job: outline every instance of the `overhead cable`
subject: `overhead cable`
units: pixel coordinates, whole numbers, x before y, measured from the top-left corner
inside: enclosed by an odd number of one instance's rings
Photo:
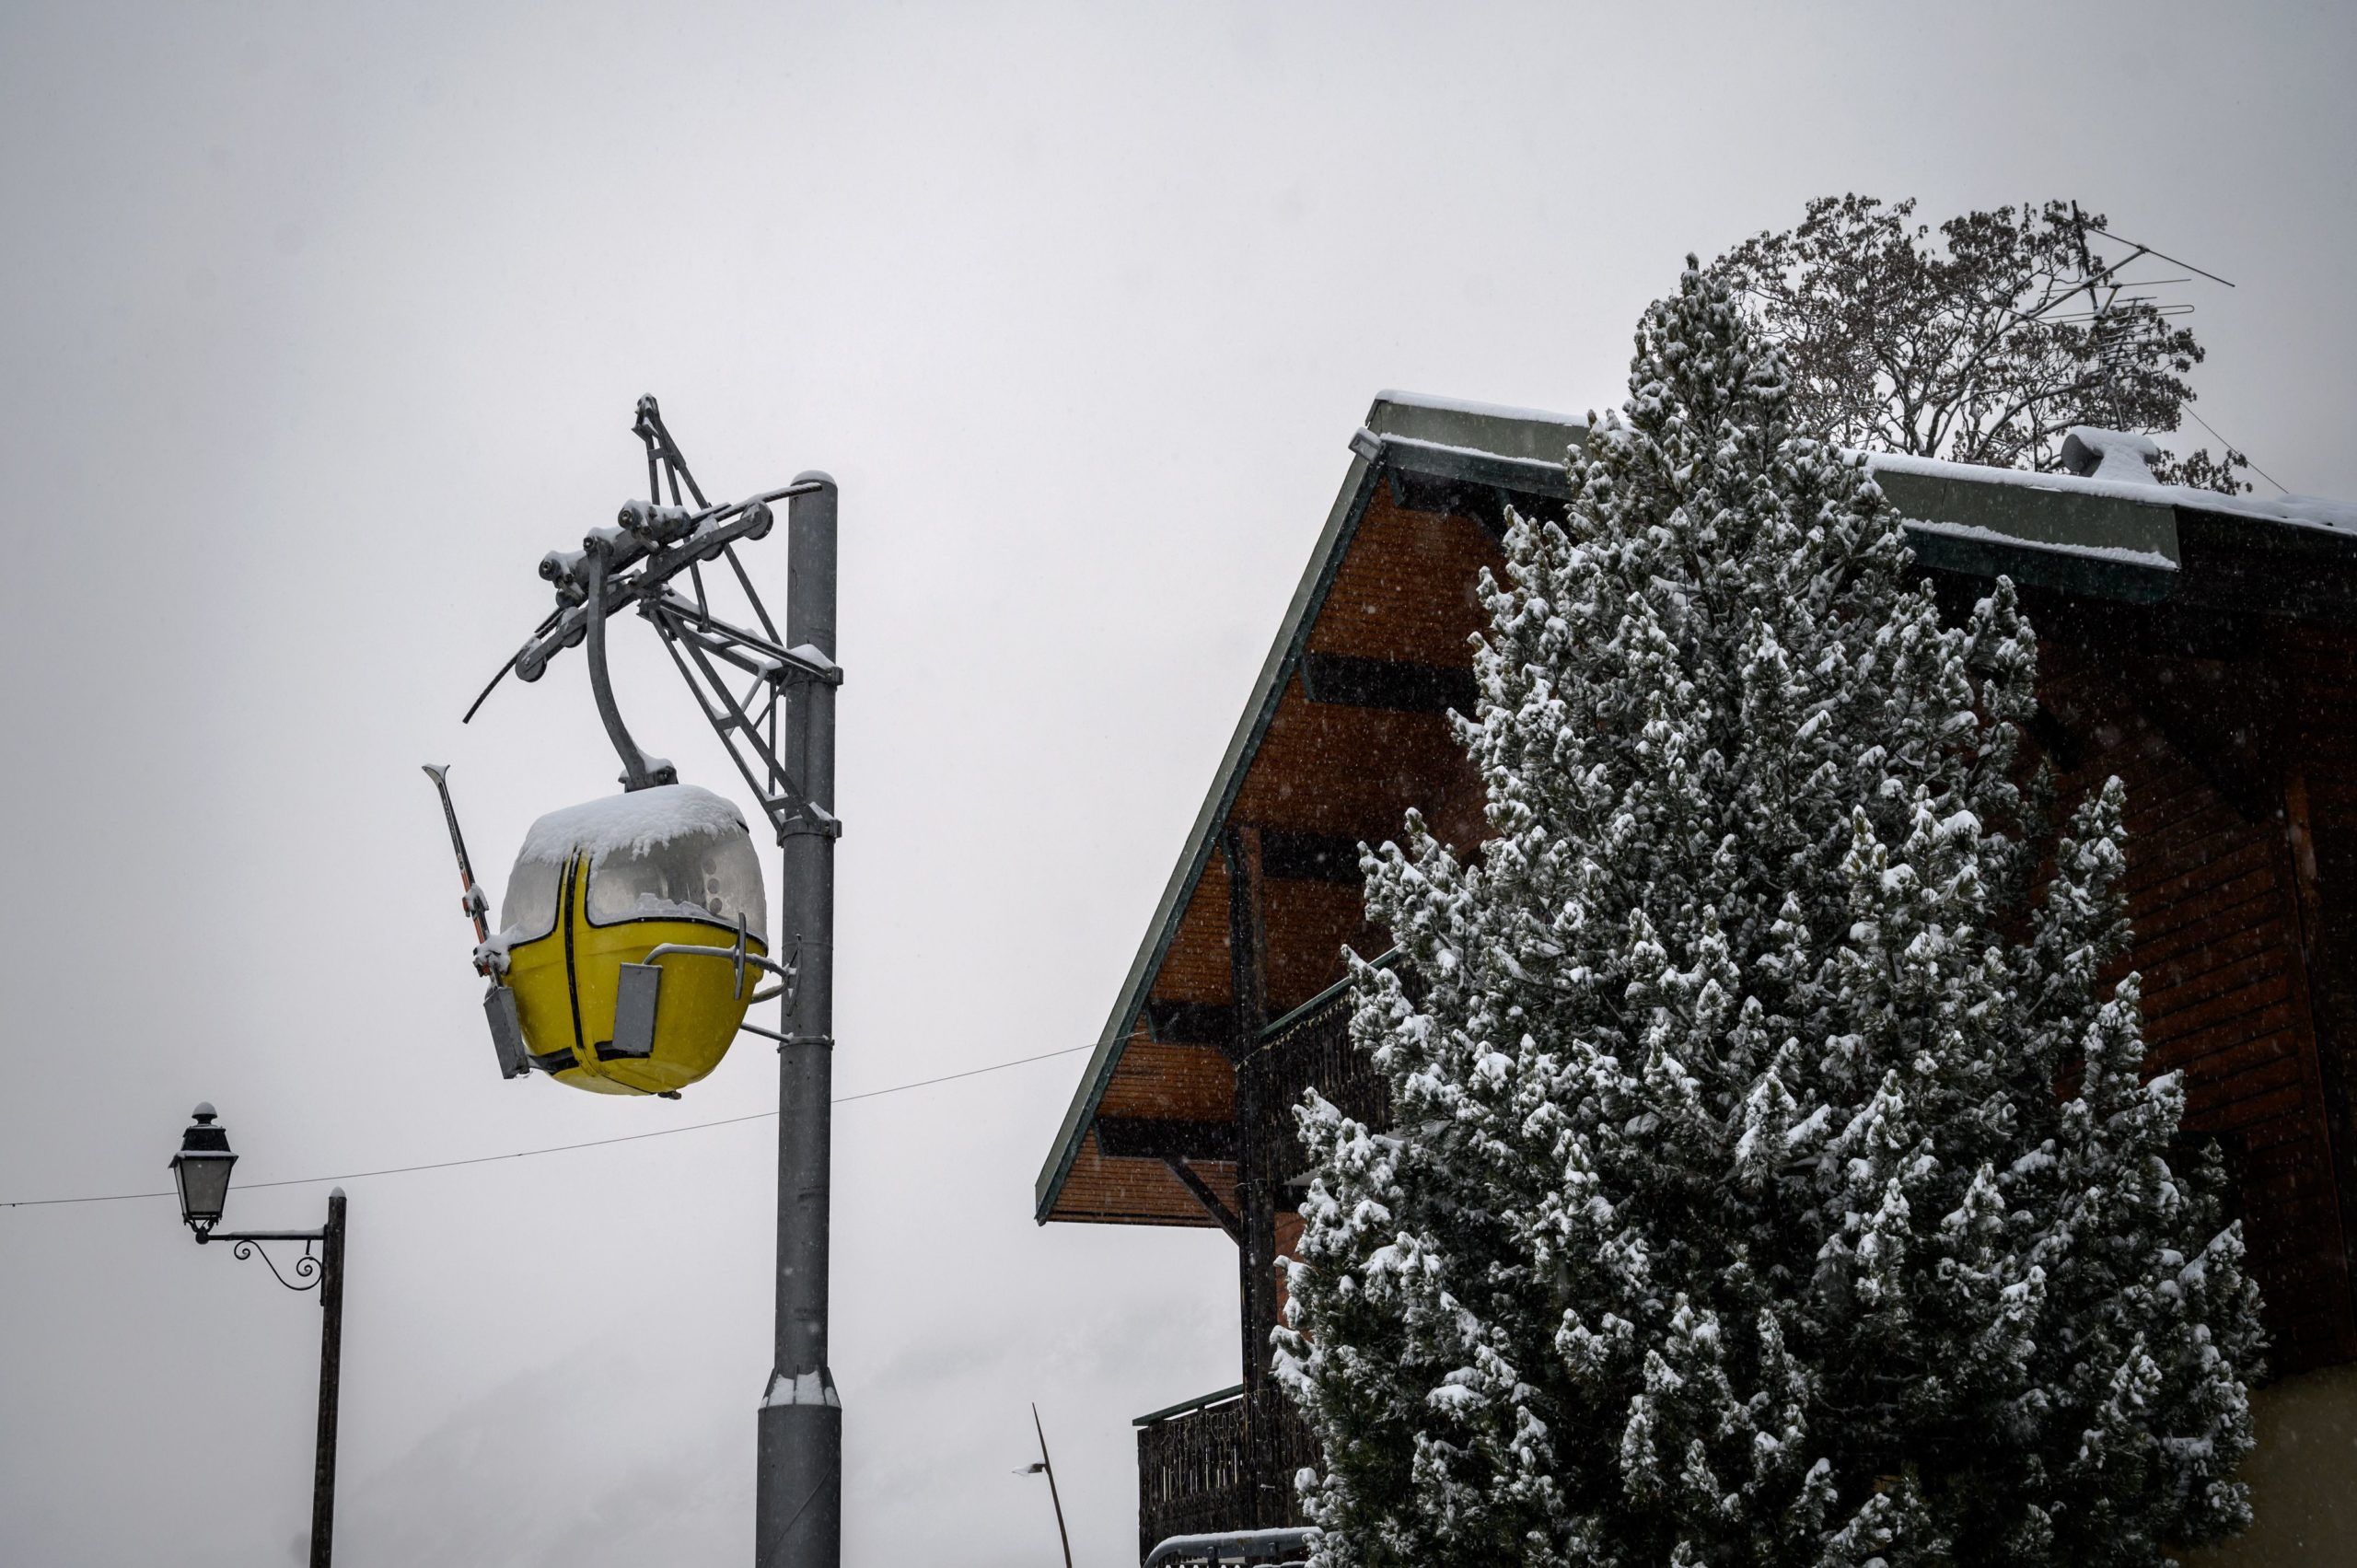
[[[351,1180],[520,1159],[691,1132],[778,1117],[780,1111],[773,1109],[713,1121],[562,1144],[455,1159],[314,1177],[235,1184],[234,1190],[244,1191]],[[830,1103],[839,1105],[948,1083],[1097,1049],[1086,1044],[889,1086],[838,1097]],[[35,1200],[0,1201],[0,1208],[52,1206],[167,1198],[175,1196],[170,1190]]]

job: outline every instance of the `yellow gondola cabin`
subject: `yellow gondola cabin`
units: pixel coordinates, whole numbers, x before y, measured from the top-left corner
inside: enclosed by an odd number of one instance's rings
[[[732,803],[697,786],[675,784],[654,786],[549,813],[530,829],[509,878],[498,934],[479,955],[496,972],[488,1007],[504,1058],[512,1051],[563,1083],[598,1093],[675,1095],[715,1068],[737,1032],[767,962],[765,895],[760,864],[744,819]]]

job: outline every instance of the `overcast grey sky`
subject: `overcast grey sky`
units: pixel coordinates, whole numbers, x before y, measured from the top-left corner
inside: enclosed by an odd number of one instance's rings
[[[0,475],[6,482],[6,798],[0,1200],[155,1189],[192,1101],[217,1101],[254,1181],[491,1154],[765,1109],[774,1057],[749,1043],[679,1104],[604,1098],[495,1076],[437,811],[417,763],[445,760],[493,890],[532,816],[613,787],[576,656],[458,726],[466,702],[543,610],[539,555],[574,542],[644,480],[629,412],[653,389],[709,491],[737,495],[821,466],[843,485],[840,1088],[859,1091],[1093,1040],[1346,463],[1345,439],[1381,387],[1581,411],[1619,399],[1633,319],[1679,268],[1835,191],[1922,196],[1927,214],[2064,195],[2240,285],[2198,288],[2201,412],[2291,489],[2357,499],[2351,11],[2340,6],[28,6],[0,8]],[[761,1122],[578,1154],[352,1181],[341,1563],[736,1564],[749,1557],[753,1409],[767,1366],[773,1124]],[[1217,1233],[1033,1226],[1029,1185],[1080,1068],[1077,1057],[842,1107],[837,1124],[836,1365],[847,1408],[847,1562],[1045,1564],[1053,1526],[1028,1458],[1033,1399],[1055,1444],[1081,1562],[1131,1560],[1134,1414],[1234,1380],[1234,1253]],[[0,1211],[0,1559],[41,1565],[291,1562],[306,1523],[317,1312],[145,1202]],[[714,787],[734,781],[635,624],[618,634],[623,701],[642,740]],[[242,1193],[232,1225],[315,1225],[323,1186]],[[782,587],[783,534],[749,559]]]

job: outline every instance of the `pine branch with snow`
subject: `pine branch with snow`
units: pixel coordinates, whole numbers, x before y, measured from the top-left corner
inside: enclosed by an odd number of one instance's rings
[[[1454,722],[1486,786],[1492,839],[1460,859],[1411,815],[1401,842],[1367,856],[1369,912],[1405,952],[1396,970],[1358,963],[1353,1037],[1389,1077],[1396,1124],[1378,1133],[1312,1095],[1297,1114],[1313,1170],[1276,1370],[1324,1442],[1325,1469],[1303,1480],[1320,1565],[2147,1563],[2247,1521],[2234,1468],[2251,1442],[2245,1392],[2260,1339],[2237,1227],[2221,1223],[2214,1174],[2171,1165],[2183,1091],[2173,1074],[2144,1081],[2137,979],[2098,983],[2125,946],[2123,795],[2116,781],[2049,832],[2019,747],[2036,676],[2036,640],[2004,581],[1952,626],[1910,568],[1897,517],[1855,458],[1790,432],[1788,372],[1715,278],[1690,267],[1640,326],[1630,401],[1573,456],[1566,519],[1513,521],[1504,582],[1485,575],[1477,714]]]

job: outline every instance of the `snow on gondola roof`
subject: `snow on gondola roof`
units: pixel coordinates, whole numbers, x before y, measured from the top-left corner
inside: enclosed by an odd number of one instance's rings
[[[586,852],[593,865],[618,852],[637,854],[681,837],[748,832],[743,813],[729,800],[693,784],[673,784],[603,797],[548,813],[533,823],[517,855],[518,864],[561,865],[576,851]]]

